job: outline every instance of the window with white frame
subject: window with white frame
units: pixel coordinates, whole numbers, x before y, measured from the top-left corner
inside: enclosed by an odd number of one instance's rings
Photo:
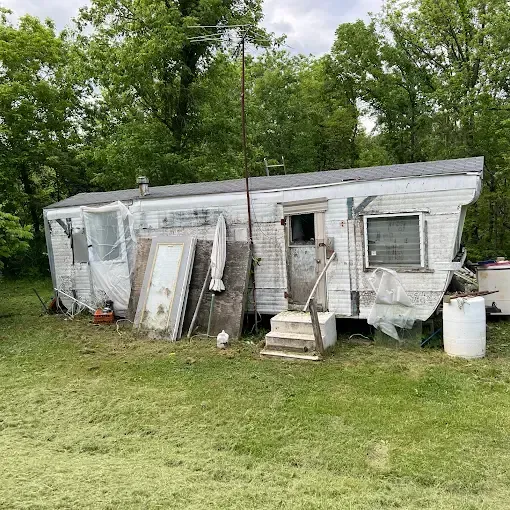
[[[389,267],[424,267],[424,257],[422,227],[422,216],[419,212],[414,214],[364,216],[365,227],[366,265],[370,267],[384,266]]]

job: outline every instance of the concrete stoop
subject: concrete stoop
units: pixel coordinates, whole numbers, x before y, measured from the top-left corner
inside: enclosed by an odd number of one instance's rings
[[[269,357],[292,358],[310,360],[320,360],[321,358],[316,351],[315,340],[310,314],[304,312],[286,311],[274,316],[271,320],[271,331],[265,336],[265,346],[261,353],[262,356]],[[324,348],[327,349],[336,343],[337,336],[335,314],[330,312],[319,312],[318,315]]]

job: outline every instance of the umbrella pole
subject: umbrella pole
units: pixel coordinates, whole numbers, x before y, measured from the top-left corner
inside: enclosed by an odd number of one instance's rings
[[[210,332],[212,319],[212,315],[214,306],[215,298],[215,293],[212,293],[211,300],[210,311],[207,330],[207,334],[208,338],[210,336]]]

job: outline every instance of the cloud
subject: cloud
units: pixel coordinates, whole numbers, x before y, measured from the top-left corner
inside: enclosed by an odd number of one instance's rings
[[[363,19],[368,20],[368,12],[378,12],[382,5],[382,0],[265,0],[264,5],[264,11],[265,15],[263,24],[269,31],[274,32],[278,35],[287,34],[287,44],[291,47],[291,51],[295,53],[314,54],[319,55],[329,51],[334,41],[336,30],[339,24]]]
[[[2,5],[7,8],[13,11],[17,17],[28,14],[44,19],[49,18],[54,21],[58,29],[62,29],[71,24],[71,19],[78,14],[79,8],[87,4],[87,0],[2,0]]]
[[[336,28],[342,23],[354,21],[358,19],[368,19],[368,11],[376,12],[380,10],[383,0],[264,0],[264,19],[263,24],[270,32],[274,32],[278,35],[287,34],[287,43],[293,53],[315,54],[319,55],[329,51],[334,40]],[[28,13],[43,19],[48,17],[54,20],[58,29],[62,29],[71,24],[71,19],[77,15],[80,7],[87,4],[87,0],[3,0],[2,5],[13,10],[17,17]]]

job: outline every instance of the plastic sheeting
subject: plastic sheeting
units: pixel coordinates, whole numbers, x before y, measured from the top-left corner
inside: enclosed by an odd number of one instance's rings
[[[414,307],[395,271],[385,268],[377,268],[369,278],[369,282],[376,294],[375,302],[372,308],[367,322],[393,338],[399,341],[399,336],[396,328],[408,329],[412,328],[416,319],[416,312]]]
[[[127,312],[131,290],[131,273],[134,267],[136,240],[133,229],[133,218],[127,207],[119,201],[102,207],[80,207],[87,238],[91,284],[91,291],[92,301],[94,306],[102,307],[106,300],[113,300],[115,314],[123,315]]]
[[[211,255],[211,280],[209,290],[216,292],[220,292],[226,290],[223,281],[222,281],[226,258],[226,225],[224,217],[221,213],[218,218]]]

